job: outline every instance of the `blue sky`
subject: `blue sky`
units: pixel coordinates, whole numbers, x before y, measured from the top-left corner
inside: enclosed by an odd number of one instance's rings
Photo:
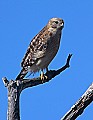
[[[93,1],[91,0],[45,0],[0,0],[0,57],[1,55],[0,62],[0,79],[5,76],[10,80],[15,78],[21,69],[20,64],[21,61],[31,40],[47,23],[50,18],[55,17],[59,17],[64,19],[65,25],[63,31],[60,48],[58,53],[54,60],[50,63],[49,69],[57,69],[64,65],[67,57],[69,53],[73,54],[71,61],[71,67],[56,77],[50,82],[31,88],[26,89],[21,93],[20,102],[21,119],[24,120],[59,120],[70,108],[80,97],[86,90],[93,81],[93,23]],[[6,120],[7,104],[7,90],[4,86],[1,79],[0,82],[0,120]],[[90,104],[81,116],[76,120],[93,120],[93,104]]]

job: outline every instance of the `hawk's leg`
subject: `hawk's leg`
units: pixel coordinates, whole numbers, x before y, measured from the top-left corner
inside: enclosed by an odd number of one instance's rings
[[[44,79],[45,79],[49,78],[44,74],[43,70],[41,70],[40,78],[41,78],[43,84]],[[46,72],[48,72],[48,68],[46,68]]]

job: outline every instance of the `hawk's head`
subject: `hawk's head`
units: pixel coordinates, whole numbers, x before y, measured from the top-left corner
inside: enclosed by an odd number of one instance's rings
[[[53,18],[49,20],[48,24],[49,28],[62,29],[64,26],[64,21],[60,18]]]

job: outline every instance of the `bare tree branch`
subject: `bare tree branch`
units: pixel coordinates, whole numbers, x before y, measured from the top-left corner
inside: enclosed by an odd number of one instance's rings
[[[3,79],[2,77],[3,82],[6,88],[8,86],[9,82],[5,76]]]
[[[26,79],[16,80],[12,80],[8,81],[6,77],[2,78],[3,82],[5,86],[6,88],[7,86],[8,92],[8,105],[7,120],[20,120],[20,114],[19,103],[20,95],[21,91],[25,89],[25,88],[32,87],[37,85],[42,84],[49,81],[53,78],[58,75],[66,69],[69,68],[70,65],[69,65],[72,54],[69,54],[68,58],[67,59],[66,64],[64,66],[57,70],[52,70],[48,71],[45,75],[48,77],[44,79],[42,83],[42,79],[41,81],[40,77],[31,79]],[[69,111],[60,119],[62,120],[75,120],[78,116],[82,114],[84,110],[93,100],[93,82],[92,84],[87,90],[75,104],[76,105],[73,105]]]
[[[75,104],[76,105],[73,105],[69,111],[60,119],[62,120],[75,120],[78,116],[82,114],[84,110],[93,100],[93,82],[88,89],[86,91],[81,97]]]
[[[42,79],[41,81],[40,77],[31,79],[27,79],[13,80],[8,81],[6,77],[2,78],[3,82],[5,86],[6,88],[7,86],[8,92],[8,109],[7,116],[7,120],[20,120],[20,114],[19,103],[20,95],[21,91],[25,89],[25,88],[32,87],[37,85],[42,84],[49,81],[50,80],[70,66],[69,63],[70,63],[70,59],[72,55],[73,54],[69,54],[68,58],[67,59],[66,64],[61,68],[57,70],[52,70],[48,71],[45,75],[47,76],[47,79],[45,78],[42,83]]]

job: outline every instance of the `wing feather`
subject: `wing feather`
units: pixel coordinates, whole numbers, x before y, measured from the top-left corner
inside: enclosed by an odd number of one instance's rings
[[[32,40],[30,43],[30,44],[24,57],[21,63],[21,66],[24,68],[30,66],[31,66],[36,63],[39,58],[44,57],[45,53],[47,49],[48,39],[49,36],[46,30],[47,28],[47,26],[45,26]]]

